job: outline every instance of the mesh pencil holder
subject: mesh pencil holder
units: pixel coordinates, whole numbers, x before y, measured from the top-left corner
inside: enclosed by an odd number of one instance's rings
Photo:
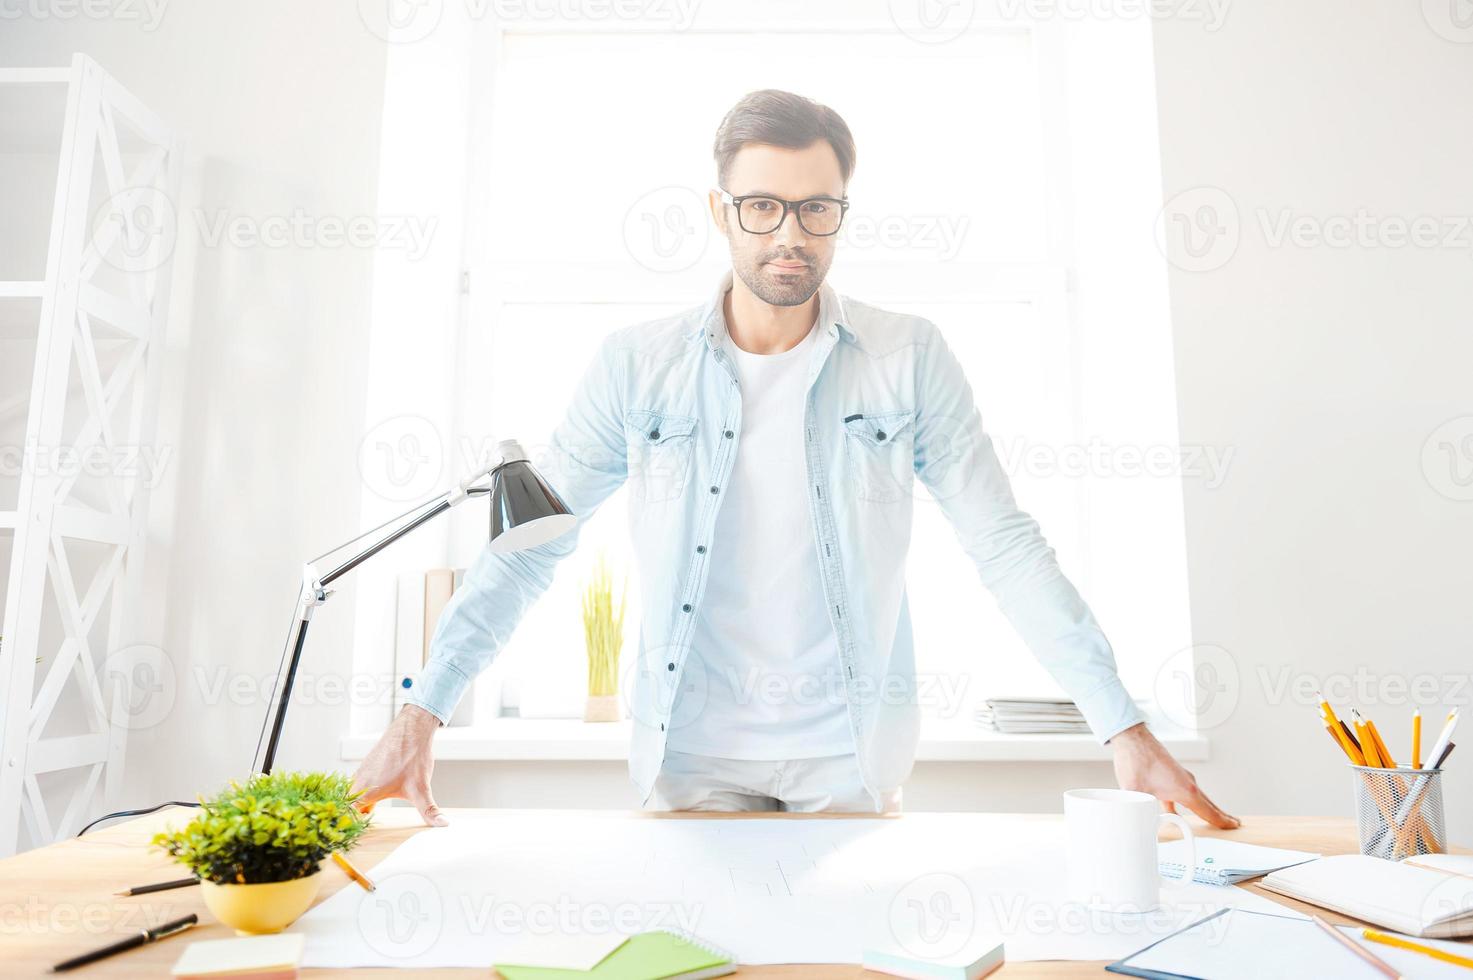
[[[1354,778],[1360,846],[1362,854],[1396,861],[1409,856],[1444,852],[1446,842],[1441,769],[1414,770],[1406,766],[1393,769],[1351,766]]]

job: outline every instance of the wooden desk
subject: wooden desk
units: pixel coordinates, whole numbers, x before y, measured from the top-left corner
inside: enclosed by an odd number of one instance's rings
[[[181,867],[146,846],[148,839],[167,822],[187,820],[194,811],[174,810],[144,817],[0,861],[0,971],[7,977],[40,976],[54,963],[152,925],[193,912],[200,913],[201,924],[187,933],[77,970],[73,977],[165,977],[186,943],[193,940],[230,937],[233,932],[212,919],[194,886],[129,899],[112,894],[127,887],[184,876]],[[1331,854],[1356,851],[1356,831],[1352,820],[1302,817],[1250,817],[1234,832],[1197,831],[1201,834]],[[353,853],[355,864],[367,871],[420,828],[416,814],[408,808],[379,809],[373,829]],[[830,980],[880,977],[852,965],[820,966],[741,967],[738,977]],[[1101,964],[1082,962],[1038,962],[1007,965],[999,975],[1022,977],[1101,976]],[[366,969],[335,971],[302,971],[309,976],[375,977],[379,980],[412,974],[442,977],[491,976],[491,970],[388,971]],[[707,814],[656,814],[595,811],[609,819],[743,819],[738,816]],[[1015,821],[1060,821],[1061,816],[998,815],[985,817],[999,823],[999,832]],[[319,901],[343,887],[355,887],[330,867]],[[1249,884],[1242,886],[1296,909],[1310,909]],[[902,817],[833,816],[788,817],[792,819],[906,819]],[[1322,910],[1314,910],[1333,922],[1353,922]]]

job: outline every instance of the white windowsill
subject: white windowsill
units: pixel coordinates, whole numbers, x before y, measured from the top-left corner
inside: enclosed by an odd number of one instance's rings
[[[627,761],[632,723],[585,723],[580,720],[499,718],[491,722],[443,729],[435,736],[436,761]],[[969,722],[923,723],[917,758],[918,762],[1013,762],[1018,761],[1047,762],[1109,761],[1112,751],[1087,735],[1005,735],[983,730]],[[1205,735],[1175,729],[1152,722],[1152,730],[1177,759],[1188,763],[1208,759],[1209,741]],[[361,761],[377,740],[377,733],[344,736],[339,745],[344,761]]]

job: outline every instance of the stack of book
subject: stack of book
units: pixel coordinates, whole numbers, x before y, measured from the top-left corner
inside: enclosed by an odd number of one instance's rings
[[[976,719],[983,728],[1003,734],[1042,734],[1047,733],[1088,734],[1090,730],[1082,714],[1071,699],[1057,697],[1011,697],[987,699],[976,711]]]

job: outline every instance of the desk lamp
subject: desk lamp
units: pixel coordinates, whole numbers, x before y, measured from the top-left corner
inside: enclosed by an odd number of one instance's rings
[[[551,541],[572,528],[577,521],[561,498],[534,468],[517,440],[504,440],[497,445],[498,462],[475,473],[455,487],[304,564],[296,612],[283,649],[282,662],[287,664],[285,675],[278,673],[271,706],[263,723],[252,771],[265,774],[272,771],[294,682],[300,664],[312,613],[333,593],[332,584],[394,542],[472,496],[487,495],[490,499],[489,548],[496,553],[519,551]],[[323,575],[318,572],[317,563],[382,532],[379,538]]]

